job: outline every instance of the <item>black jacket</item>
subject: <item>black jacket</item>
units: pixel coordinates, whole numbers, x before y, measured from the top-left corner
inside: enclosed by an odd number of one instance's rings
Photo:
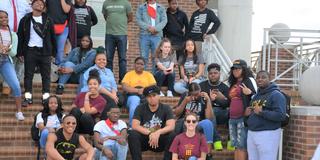
[[[164,29],[163,30],[164,37],[165,37],[169,38],[172,44],[175,45],[183,45],[186,39],[185,37],[185,33],[183,30],[183,28],[186,32],[188,29],[188,19],[186,13],[182,11],[179,8],[173,15],[167,8],[167,13],[166,11],[168,21]]]
[[[256,94],[257,91],[256,90],[254,86],[255,85],[251,83],[253,82],[248,78],[245,79],[241,82],[243,83],[253,92],[249,95],[245,95],[242,91],[241,94],[242,100],[244,108],[244,112],[246,108],[249,107],[252,96]],[[254,82],[255,84],[255,81]]]
[[[23,56],[27,53],[26,50],[28,50],[28,45],[30,38],[30,33],[31,21],[32,13],[27,13],[21,20],[19,24],[17,35],[18,35],[18,44],[17,55],[18,57]],[[52,19],[47,16],[47,14],[43,13],[42,16],[42,21],[44,25],[46,28],[45,37],[43,40],[43,46],[42,55],[47,56],[55,56],[56,52],[56,45],[54,29],[53,23]],[[48,23],[47,24],[47,25],[44,24]]]

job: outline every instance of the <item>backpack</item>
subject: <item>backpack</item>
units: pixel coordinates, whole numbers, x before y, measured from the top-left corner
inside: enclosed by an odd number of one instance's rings
[[[291,97],[285,93],[281,91],[279,92],[282,93],[284,96],[286,100],[286,114],[285,121],[284,119],[281,123],[281,127],[283,128],[286,127],[289,123],[290,118],[291,106]]]
[[[37,142],[38,140],[39,142],[40,138],[39,132],[40,132],[38,128],[36,127],[36,123],[38,114],[42,113],[40,112],[38,112],[34,117],[34,121],[32,126],[31,127],[31,136],[32,140]],[[42,116],[42,117],[44,121],[44,126],[45,126],[47,122],[47,118],[49,117],[43,117],[43,113]]]

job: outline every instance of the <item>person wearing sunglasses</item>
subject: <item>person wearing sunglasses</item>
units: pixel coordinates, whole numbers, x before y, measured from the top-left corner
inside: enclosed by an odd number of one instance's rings
[[[184,119],[184,124],[186,128],[186,131],[176,136],[173,142],[172,143],[169,151],[172,152],[172,160],[181,160],[179,159],[188,160],[205,160],[206,158],[206,154],[208,153],[208,149],[205,136],[204,135],[197,132],[196,128],[198,124],[198,116],[194,113],[187,113]]]
[[[184,94],[183,94],[174,110],[176,117],[179,117],[176,123],[175,130],[176,134],[182,133],[184,130],[184,122],[185,116],[189,113],[194,113],[198,116],[199,120],[198,126],[200,130],[202,130],[206,138],[207,143],[209,152],[207,156],[207,159],[211,159],[212,155],[211,153],[213,141],[214,126],[212,122],[212,121],[215,117],[213,111],[211,101],[209,95],[205,92],[201,92],[201,89],[199,84],[195,82],[193,82],[189,85],[188,92]]]
[[[80,160],[92,160],[94,155],[94,150],[92,146],[87,142],[83,136],[78,134],[74,132],[77,125],[76,120],[76,118],[72,115],[66,115],[63,119],[62,128],[60,129],[55,133],[49,133],[49,134],[46,145],[46,152],[47,156],[46,159],[49,160],[72,160],[74,157],[74,155],[76,148],[82,148],[86,151],[77,158]]]

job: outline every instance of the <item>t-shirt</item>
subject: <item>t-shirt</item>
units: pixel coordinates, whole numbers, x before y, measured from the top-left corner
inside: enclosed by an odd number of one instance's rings
[[[106,104],[106,100],[100,95],[99,96],[93,99],[94,98],[89,98],[89,100],[91,107],[97,108],[95,109],[99,112],[97,113],[102,113],[102,111],[103,111]],[[84,105],[84,103],[86,92],[81,92],[75,99],[73,103],[79,108],[82,108]]]
[[[47,117],[47,121],[45,127],[50,128],[59,128],[60,126],[60,122],[58,117],[57,114],[53,114],[55,115],[50,115]],[[44,123],[44,119],[42,117],[42,113],[41,111],[38,115],[37,113],[36,122],[36,127],[39,128],[38,126],[40,123]]]
[[[234,85],[230,88],[229,96],[231,101],[230,104],[230,118],[236,119],[242,117],[244,112],[243,102],[242,101],[241,95],[242,89],[240,87],[240,83],[238,83]]]
[[[196,133],[193,137],[189,137],[185,134],[187,133],[182,133],[178,135],[174,138],[174,139],[169,150],[170,152],[179,154],[178,155],[178,159],[186,159],[192,156],[197,156],[195,157],[200,158],[201,156],[201,152],[203,152],[208,153],[208,149],[205,137],[201,134],[200,133]]]
[[[179,118],[184,118],[184,117],[186,113],[190,113],[190,112],[194,113],[198,115],[200,121],[206,119],[205,115],[206,103],[201,96],[200,98],[192,101],[186,104],[186,105],[183,112]],[[186,93],[182,95],[178,103],[180,105],[187,95],[187,93]]]
[[[102,12],[105,16],[106,14],[106,34],[119,35],[127,35],[128,25],[128,20],[127,16],[131,11],[132,10],[130,2],[127,1],[129,0],[105,0],[105,1],[102,8]]]
[[[155,58],[155,63],[157,64],[161,63],[165,68],[169,68],[172,63],[175,64],[177,63],[176,58],[176,54],[170,54],[172,55],[168,55],[166,58],[158,57],[160,58]]]
[[[216,89],[218,90],[227,98],[229,97],[229,87],[221,81],[219,85],[211,85],[213,84],[209,83],[209,80],[205,80],[207,81],[204,81],[199,84],[201,88],[201,91],[208,93],[209,96],[210,94],[210,90]],[[220,107],[225,108],[229,107],[229,99],[214,99],[216,100],[210,102],[212,102],[212,107]]]
[[[42,47],[43,45],[43,40],[36,32],[33,27],[33,23],[31,20],[30,27],[30,39],[28,43],[28,46],[31,47]],[[35,21],[36,22],[41,24],[43,23],[42,20],[42,16],[37,16],[39,17],[32,16],[32,17]]]
[[[97,18],[94,11],[91,7],[85,5],[83,6],[74,5],[74,12],[75,20],[77,31],[77,39],[81,39],[83,36],[87,35],[91,35],[91,27],[97,23]]]
[[[182,65],[184,66],[185,74],[186,75],[194,75],[198,72],[199,68],[199,64],[203,64],[205,63],[202,55],[197,54],[197,62],[195,63],[193,59],[193,57],[187,57],[185,63],[183,64],[182,61],[183,57],[181,56],[179,57],[179,61],[180,65]]]
[[[108,125],[107,125],[105,120],[100,120],[94,127],[94,132],[96,132],[100,133],[100,138],[108,136],[117,136],[117,134],[113,131],[112,131]],[[118,120],[116,124],[115,122],[112,127],[116,130],[120,132],[124,129],[128,128],[127,127],[126,123],[124,121],[120,120]],[[110,140],[105,141],[104,146],[106,142],[107,145],[109,145],[113,144],[117,141],[113,140]]]
[[[165,104],[160,103],[157,110],[155,112],[151,112],[149,108],[148,103],[142,103],[144,104],[140,104],[136,109],[134,113],[133,119],[139,120],[140,121],[140,125],[151,130],[155,131],[166,126],[166,121],[172,119],[174,119],[173,113],[171,107]]]
[[[151,73],[147,71],[143,71],[143,73],[141,74],[137,74],[134,70],[132,71],[128,71],[130,72],[126,73],[122,81],[122,83],[130,87],[146,87],[150,86],[157,83],[156,82],[156,81]]]
[[[47,13],[49,16],[49,17],[53,19],[54,24],[64,24],[68,17],[68,13],[65,13],[62,8],[61,1],[59,0],[46,0],[46,5]],[[72,5],[71,0],[65,0],[65,2],[71,6]]]

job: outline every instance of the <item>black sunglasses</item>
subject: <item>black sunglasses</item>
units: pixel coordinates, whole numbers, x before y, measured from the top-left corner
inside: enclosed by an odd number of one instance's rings
[[[194,125],[197,121],[195,120],[186,120],[187,123],[191,123],[191,121]]]

